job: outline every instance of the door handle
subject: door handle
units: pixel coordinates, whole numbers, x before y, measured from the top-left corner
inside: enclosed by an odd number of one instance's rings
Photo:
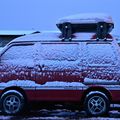
[[[46,66],[44,64],[40,67],[44,68]]]
[[[41,72],[42,70],[42,69],[46,66],[42,65],[36,65],[40,70]]]

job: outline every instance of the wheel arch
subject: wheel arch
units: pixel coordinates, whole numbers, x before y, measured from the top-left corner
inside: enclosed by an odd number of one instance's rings
[[[82,101],[85,101],[86,96],[91,92],[96,91],[104,93],[108,98],[110,101],[111,103],[112,99],[112,96],[110,92],[110,91],[103,87],[99,86],[100,87],[96,86],[95,87],[93,86],[91,87],[90,87],[86,90],[84,92],[82,97]]]
[[[10,90],[15,90],[21,93],[25,99],[25,102],[27,102],[27,96],[25,92],[22,88],[15,86],[10,86],[12,87],[8,87],[3,90],[1,95],[2,97],[2,94]]]

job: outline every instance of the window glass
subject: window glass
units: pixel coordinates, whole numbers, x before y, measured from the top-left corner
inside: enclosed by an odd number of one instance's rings
[[[3,60],[7,60],[22,59],[32,59],[33,58],[34,48],[33,50],[33,45],[22,45],[24,46],[20,45],[16,45],[18,46],[13,46],[8,49],[2,56],[1,59]]]
[[[111,64],[114,65],[116,64],[116,59],[118,58],[116,58],[114,49],[111,44],[87,44],[87,49],[88,57],[88,61],[89,65],[97,65],[97,66],[101,65],[102,66]]]
[[[42,44],[41,47],[41,55],[42,59],[49,60],[68,60],[73,61],[77,60],[78,56],[78,50],[79,44],[60,44],[56,43],[54,44]]]

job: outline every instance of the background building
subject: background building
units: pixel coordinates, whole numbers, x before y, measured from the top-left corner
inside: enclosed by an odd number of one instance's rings
[[[0,31],[0,47],[4,47],[7,43],[16,38],[27,34],[32,34],[40,31]]]

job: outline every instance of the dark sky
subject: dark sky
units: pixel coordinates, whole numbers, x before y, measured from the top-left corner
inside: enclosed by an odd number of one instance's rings
[[[0,30],[44,30],[56,30],[56,28],[55,24],[58,19],[62,17],[80,13],[88,13],[92,12],[107,13],[111,15],[112,16],[115,23],[115,29],[113,33],[118,34],[119,34],[120,30],[120,0],[0,0]]]

